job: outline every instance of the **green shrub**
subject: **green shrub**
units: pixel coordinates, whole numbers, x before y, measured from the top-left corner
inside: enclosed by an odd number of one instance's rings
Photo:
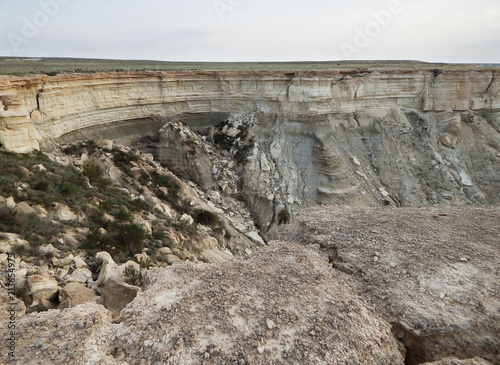
[[[282,208],[278,214],[278,223],[279,225],[284,224],[289,224],[290,222],[291,216],[287,209],[286,208]]]
[[[141,252],[144,247],[144,241],[147,235],[144,229],[140,226],[136,224],[130,223],[119,227],[118,236],[118,240],[124,248],[128,249],[129,253],[135,254]]]
[[[219,217],[215,214],[209,211],[199,209],[194,211],[193,218],[196,223],[211,227],[217,227],[221,224],[220,223]]]
[[[166,234],[164,232],[158,231],[154,231],[152,235],[154,239],[162,240],[166,238]]]
[[[132,215],[122,206],[118,212],[114,214],[115,218],[121,221],[131,221],[132,219]]]
[[[43,191],[47,191],[49,186],[49,182],[46,180],[42,180],[38,182],[37,182],[33,188],[36,190]]]
[[[83,172],[85,176],[87,176],[91,184],[100,184],[104,178],[104,173],[102,169],[96,160],[91,159],[84,163],[83,168]]]
[[[127,266],[125,269],[124,274],[125,282],[131,285],[139,286],[142,282],[142,273],[134,268],[133,266]]]

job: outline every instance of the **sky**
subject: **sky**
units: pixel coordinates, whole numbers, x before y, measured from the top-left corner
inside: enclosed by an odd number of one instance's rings
[[[431,62],[470,63],[500,63],[500,1],[496,0],[306,0],[95,0],[0,0],[0,56],[33,57],[64,57],[118,59],[140,59],[174,61],[312,61],[345,60],[417,60]]]

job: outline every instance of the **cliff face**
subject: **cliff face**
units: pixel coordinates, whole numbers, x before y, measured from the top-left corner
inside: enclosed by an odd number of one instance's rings
[[[302,207],[331,203],[371,206],[389,204],[404,206],[432,203],[492,203],[500,201],[500,76],[500,70],[485,69],[472,71],[406,70],[360,70],[282,72],[272,71],[143,72],[125,73],[65,74],[54,76],[0,77],[0,142],[4,149],[21,152],[50,146],[50,142],[56,140],[116,138],[129,134],[138,136],[153,135],[160,140],[159,128],[168,121],[182,121],[212,139],[215,125],[225,121],[227,129],[215,132],[232,134],[223,137],[237,143],[231,146],[236,161],[242,192],[263,231],[278,223],[278,212],[292,212]],[[160,141],[160,145],[172,149],[172,141]],[[201,170],[216,171],[208,161]],[[213,182],[213,176],[199,176],[204,181]],[[174,148],[182,154],[192,148]],[[186,174],[197,176],[198,170]]]
[[[0,99],[4,108],[0,108],[0,142],[6,150],[24,152],[38,148],[41,143],[87,127],[157,116],[169,117],[184,115],[195,124],[209,123],[215,120],[223,120],[225,115],[237,112],[257,112],[280,115],[288,120],[307,123],[316,122],[313,118],[321,116],[320,120],[339,122],[333,116],[344,114],[343,123],[347,125],[368,125],[375,118],[397,113],[401,108],[410,108],[425,112],[482,110],[489,111],[500,110],[500,71],[446,71],[440,74],[436,71],[371,71],[363,73],[345,70],[341,71],[304,71],[287,73],[273,72],[153,72],[74,74],[64,74],[53,76],[0,77]]]

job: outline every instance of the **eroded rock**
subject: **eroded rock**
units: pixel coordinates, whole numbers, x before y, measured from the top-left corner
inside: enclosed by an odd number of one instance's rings
[[[60,304],[58,305],[58,309],[62,309],[71,308],[84,303],[97,301],[98,297],[93,291],[82,284],[77,282],[70,282],[61,288],[59,295]]]
[[[332,363],[389,364],[403,364],[404,360],[391,333],[389,324],[373,312],[367,304],[353,293],[346,283],[335,275],[328,265],[327,258],[314,249],[286,243],[276,243],[262,249],[247,261],[217,266],[213,265],[188,263],[167,268],[149,270],[145,279],[147,289],[122,311],[115,329],[116,339],[114,346],[124,352],[124,358],[132,364],[148,361],[155,363],[178,364],[198,363],[215,364],[230,362],[289,364],[293,363],[316,364]]]
[[[407,364],[417,364],[427,361],[436,361],[451,355],[461,358],[471,358],[478,356],[494,363],[499,363],[500,333],[500,279],[498,275],[500,268],[500,209],[496,207],[454,207],[361,209],[352,207],[332,207],[309,208],[297,216],[294,224],[279,229],[278,238],[305,243],[319,243],[329,255],[334,268],[343,272],[360,294],[371,301],[392,322],[395,336],[404,342],[408,349]]]
[[[142,291],[141,288],[125,283],[116,281],[111,278],[104,286],[101,291],[104,306],[113,313],[114,317],[118,316],[123,309]]]

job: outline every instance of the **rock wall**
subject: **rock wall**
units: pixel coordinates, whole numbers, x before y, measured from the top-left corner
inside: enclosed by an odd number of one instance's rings
[[[500,110],[499,70],[484,69],[475,71],[445,71],[439,74],[435,71],[371,70],[361,73],[357,70],[281,72],[276,71],[136,72],[81,74],[63,74],[51,77],[42,75],[20,77],[0,76],[0,100],[3,106],[0,110],[0,142],[6,150],[24,152],[38,148],[41,143],[84,128],[130,120],[138,120],[156,115],[167,117],[184,115],[188,122],[199,125],[212,123],[216,120],[223,120],[225,115],[236,112],[258,112],[283,116],[287,122],[318,123],[318,119],[335,124],[342,123],[347,126],[369,126],[375,118],[397,113],[401,108],[412,108],[425,112],[482,110],[491,112]]]
[[[273,71],[141,72],[127,73],[65,74],[53,76],[0,77],[0,143],[4,149],[23,152],[42,147],[48,148],[54,140],[117,138],[129,134],[148,135],[160,143],[157,153],[171,169],[182,167],[174,161],[191,160],[191,164],[182,164],[183,174],[206,189],[217,184],[213,175],[221,163],[202,155],[202,146],[192,141],[212,141],[213,127],[223,122],[238,126],[245,135],[243,143],[230,127],[232,156],[235,160],[240,189],[262,231],[268,231],[278,223],[280,211],[286,215],[304,207],[320,204],[343,204],[368,206],[389,205],[408,206],[443,203],[458,204],[478,204],[499,202],[500,172],[500,71],[496,69],[469,70],[352,70],[279,72]],[[179,148],[176,136],[158,132],[165,122],[180,122],[206,134],[203,140],[193,135],[184,148]]]

